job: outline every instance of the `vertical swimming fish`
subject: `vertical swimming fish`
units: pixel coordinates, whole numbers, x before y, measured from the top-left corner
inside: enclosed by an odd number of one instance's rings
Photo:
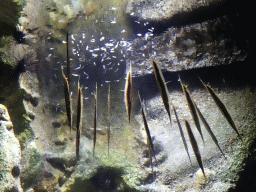
[[[193,102],[195,107],[198,114],[206,129],[210,135],[212,139],[215,143],[221,152],[223,156],[225,156],[219,145],[217,140],[209,125],[204,117],[197,106],[193,100]]]
[[[125,99],[127,114],[129,123],[130,123],[131,107],[131,91],[132,83],[132,79],[131,74],[132,76],[132,69],[130,64],[130,70],[127,75],[126,79],[125,90]]]
[[[166,110],[168,114],[170,121],[171,124],[171,114],[170,107],[169,92],[167,87],[162,73],[155,61],[152,61],[152,65],[156,80],[159,90],[161,94],[162,99]]]
[[[110,86],[109,84],[108,93],[108,118],[107,133],[108,147],[108,156],[109,158],[109,154],[110,140],[110,121],[111,123],[110,114]]]
[[[68,44],[69,40],[68,36],[69,38],[69,34],[67,31],[66,38],[67,50],[66,48],[67,52],[66,55],[67,53],[67,77],[69,85],[70,87],[70,81],[71,83],[70,78],[70,62],[69,49],[69,45]]]
[[[237,134],[241,140],[242,142],[242,138],[238,131],[232,118],[227,110],[225,106],[222,102],[217,96],[214,92],[212,88],[208,85],[207,85],[199,78],[202,83],[205,87],[212,97],[214,101],[223,115],[227,120],[233,129]]]
[[[195,155],[198,163],[203,173],[203,174],[205,178],[205,173],[203,167],[202,161],[199,149],[196,141],[192,131],[188,122],[185,118],[184,120],[187,130],[191,144]]]
[[[182,139],[184,146],[190,161],[191,163],[191,160],[188,149],[186,141],[184,135],[180,122],[178,118],[176,110],[173,104],[172,105],[173,109],[177,122],[179,129]]]
[[[95,99],[95,103],[94,114],[94,118],[93,122],[94,128],[93,126],[94,130],[93,145],[93,156],[94,158],[95,150],[96,140],[96,136],[97,122],[97,83],[96,81],[96,86]]]
[[[152,170],[153,172],[153,168],[152,157],[153,155],[155,159],[156,160],[153,144],[149,129],[147,122],[145,113],[145,109],[144,102],[141,101],[141,98],[139,92],[138,93],[139,98],[141,105],[141,109],[144,125],[147,136],[148,149],[149,151],[150,159]]]
[[[66,109],[68,121],[70,129],[70,133],[72,129],[72,116],[71,112],[72,108],[71,101],[71,97],[70,92],[68,79],[66,77],[63,70],[63,67],[61,67],[62,73],[62,77],[64,84],[64,91],[65,99]]]
[[[192,116],[192,117],[197,129],[200,134],[203,141],[204,142],[203,136],[202,134],[201,127],[199,121],[199,119],[197,115],[195,107],[188,91],[186,86],[183,84],[181,79],[179,75],[179,80],[181,84],[183,91],[187,101],[190,112]]]
[[[80,138],[82,122],[82,115],[83,103],[82,88],[81,89],[80,84],[78,80],[78,90],[77,107],[77,122],[76,139],[76,158],[78,161],[79,155],[79,150],[80,142]]]

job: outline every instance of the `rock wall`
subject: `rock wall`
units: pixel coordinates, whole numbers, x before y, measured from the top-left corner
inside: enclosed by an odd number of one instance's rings
[[[4,105],[0,104],[0,170],[1,168],[0,175],[0,191],[13,191],[22,192],[23,190],[21,187],[20,177],[20,173],[22,168],[20,161],[21,161],[21,151],[19,142],[15,136],[14,134],[12,122],[11,122],[7,109]]]

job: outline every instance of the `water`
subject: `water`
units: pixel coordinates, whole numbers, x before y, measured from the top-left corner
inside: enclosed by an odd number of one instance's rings
[[[247,156],[247,146],[241,145],[234,132],[216,107],[211,98],[198,79],[198,75],[206,82],[210,82],[214,90],[226,105],[240,132],[247,136],[254,130],[250,120],[254,118],[255,92],[254,85],[247,79],[242,79],[240,65],[223,66],[171,72],[175,69],[183,69],[198,67],[198,63],[191,65],[189,61],[195,57],[207,63],[200,54],[214,53],[214,58],[222,55],[225,46],[234,40],[228,36],[225,40],[211,40],[208,36],[212,31],[199,35],[198,30],[206,31],[208,25],[218,27],[225,21],[229,21],[229,17],[208,21],[200,20],[197,24],[193,18],[190,25],[177,24],[179,16],[170,24],[168,20],[161,21],[139,18],[140,10],[150,12],[143,8],[151,4],[147,1],[139,2],[140,6],[129,12],[125,1],[45,1],[41,2],[31,1],[24,10],[26,14],[21,21],[25,28],[34,30],[24,36],[26,41],[13,43],[12,56],[24,61],[25,68],[19,77],[20,86],[16,85],[13,94],[9,96],[11,86],[5,87],[4,94],[8,89],[8,98],[0,97],[8,109],[14,126],[12,138],[17,138],[22,148],[16,147],[17,162],[9,159],[10,166],[1,165],[6,173],[11,172],[17,179],[18,191],[31,191],[35,190],[58,191],[167,191],[201,190],[208,191],[212,189],[222,191],[232,186],[227,180],[234,180],[241,164]],[[150,63],[151,58],[157,59],[162,69],[174,68],[164,73],[173,103],[176,107],[184,131],[192,161],[190,164],[180,136],[174,114],[171,115],[172,125],[164,108]],[[188,86],[194,100],[212,128],[227,158],[223,158],[202,125],[206,146],[202,142],[195,128],[178,79],[178,73]],[[61,70],[62,65],[66,74],[67,64],[67,50],[70,57],[70,88],[73,123],[71,132],[68,126]],[[146,114],[156,153],[156,161],[153,159],[153,173],[150,164],[146,136],[137,95],[138,90],[145,101]],[[76,139],[77,96],[78,80],[82,88],[83,96],[83,108],[79,160],[75,161]],[[186,134],[183,117],[189,121],[199,146],[207,178],[204,180]],[[127,73],[130,69],[132,63],[132,109],[131,124],[128,123],[124,99],[124,90]],[[96,82],[98,86],[97,137],[95,157],[92,156],[95,91]],[[111,88],[110,116],[110,156],[107,150],[108,103],[108,90],[109,84]],[[242,51],[232,43],[229,50],[232,54],[227,56],[228,60],[245,58]],[[206,43],[206,48],[212,45],[221,47],[217,53],[202,48]],[[6,129],[2,129],[5,135],[9,133]],[[4,149],[12,151],[10,146]],[[133,1],[129,2],[129,7]]]

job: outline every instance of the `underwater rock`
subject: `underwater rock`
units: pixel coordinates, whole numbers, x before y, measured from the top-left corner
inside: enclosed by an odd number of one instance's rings
[[[122,100],[122,92],[125,68],[125,64],[132,64],[132,76],[140,76],[152,73],[150,57],[155,58],[161,68],[171,72],[200,67],[228,64],[242,60],[246,57],[246,50],[244,46],[244,37],[239,42],[237,34],[233,34],[233,21],[237,19],[228,16],[208,17],[202,21],[176,24],[165,22],[165,28],[139,21],[146,18],[139,13],[140,6],[136,7],[138,1],[133,1],[134,6],[122,19],[122,9],[115,4],[100,8],[98,1],[87,1],[91,6],[80,1],[72,1],[72,5],[66,2],[48,1],[37,2],[33,0],[24,9],[24,25],[27,29],[40,28],[35,34],[40,46],[35,52],[36,62],[26,62],[29,66],[27,71],[21,74],[19,80],[20,86],[25,92],[23,102],[30,121],[28,129],[32,135],[28,143],[24,143],[22,162],[23,168],[20,173],[24,189],[43,191],[84,191],[85,186],[90,191],[108,190],[139,191],[169,191],[171,188],[176,191],[199,189],[206,191],[211,188],[218,189],[219,184],[212,185],[214,180],[221,180],[223,185],[230,187],[232,182],[238,177],[237,172],[242,169],[241,162],[248,152],[247,147],[242,147],[233,134],[232,129],[228,129],[227,133],[221,134],[220,130],[228,127],[224,121],[215,122],[219,117],[212,106],[203,103],[208,103],[204,92],[199,88],[199,92],[193,90],[192,95],[196,102],[200,101],[199,108],[214,127],[221,145],[228,159],[223,158],[214,144],[204,147],[199,143],[207,176],[211,182],[205,183],[201,182],[201,175],[194,157],[191,167],[181,142],[175,120],[171,128],[168,118],[165,117],[160,97],[155,97],[155,90],[146,90],[147,86],[154,89],[150,80],[141,85],[147,95],[146,105],[148,114],[150,131],[152,131],[157,160],[153,162],[157,174],[152,174],[148,160],[149,154],[145,146],[145,130],[140,131],[142,138],[134,136],[133,128],[138,129],[137,123],[127,126]],[[60,66],[66,67],[66,44],[62,42],[66,40],[65,35],[61,34],[58,29],[65,33],[69,27],[69,50],[71,57],[71,80],[72,102],[76,108],[75,97],[78,77],[82,83],[85,100],[84,120],[82,130],[79,161],[75,162],[75,132],[68,127],[63,94],[63,86],[60,74]],[[90,99],[94,96],[94,86],[97,81],[100,92],[99,107],[100,111],[98,126],[102,134],[98,134],[98,140],[96,145],[95,158],[92,158],[91,119]],[[104,86],[111,84],[113,101],[111,105],[111,137],[109,158],[106,152],[105,118],[106,106]],[[190,122],[189,113],[182,98],[182,91],[178,89],[171,93],[180,118],[182,113]],[[240,106],[235,116],[238,120],[238,113],[246,115],[250,113]],[[240,101],[244,94],[238,94],[227,107],[235,105],[235,99]],[[135,23],[146,28],[146,32],[137,32]],[[24,56],[17,51],[26,50],[23,45],[17,47],[16,57]],[[19,170],[15,167],[10,171],[15,177],[19,177]],[[157,6],[169,1],[162,1],[158,4],[147,1],[142,1]],[[151,18],[146,19],[162,22],[163,18],[153,18],[153,13]],[[127,16],[136,21],[132,23],[126,23]],[[213,1],[209,0],[206,3],[207,11]],[[197,6],[203,6],[204,2],[198,2]],[[239,132],[243,129],[239,120]],[[177,76],[168,86],[177,81]],[[224,95],[228,95],[230,91],[225,90]],[[52,25],[49,29],[42,25]],[[185,12],[189,12],[191,8],[186,8]],[[228,169],[233,173],[227,175]],[[135,143],[134,137],[140,141]],[[162,10],[155,9],[160,14]],[[173,17],[166,14],[165,17]],[[230,94],[236,95],[236,91]]]
[[[0,117],[1,115],[0,124],[0,191],[13,191],[22,192],[21,184],[19,174],[20,176],[21,163],[20,165],[21,155],[20,144],[16,137],[15,137],[13,129],[10,129],[12,126],[8,112],[5,106],[1,104],[0,105]]]
[[[132,15],[132,16],[137,17],[140,19],[149,20],[161,20],[170,18],[175,17],[177,17],[177,15],[189,13],[194,11],[200,9],[206,8],[211,6],[212,11],[213,10],[223,4],[224,0],[207,0],[203,1],[191,0],[183,0],[181,1],[177,0],[173,0],[153,1],[147,0],[143,1],[139,0],[129,0],[128,2],[127,9],[126,11]]]
[[[0,104],[0,120],[3,121],[10,121],[8,122],[12,121],[10,119],[10,117],[8,113],[7,109],[4,105]]]
[[[231,64],[237,61],[242,61],[247,57],[246,39],[238,35],[234,26],[233,21],[234,18],[224,16],[212,20],[180,27],[170,27],[163,33],[157,36],[148,37],[146,33],[144,37],[135,39],[131,45],[131,49],[127,51],[127,69],[131,62],[132,63],[133,71],[133,75],[138,76],[148,74],[154,72],[151,66],[152,58],[159,63],[161,69],[168,71],[178,71],[211,66]]]
[[[244,165],[247,161],[249,156],[255,149],[255,111],[254,107],[256,103],[255,90],[250,88],[250,82],[242,80],[239,72],[231,75],[229,72],[231,68],[236,71],[239,71],[239,65],[230,65],[216,68],[200,69],[195,69],[191,71],[180,72],[180,75],[185,84],[187,85],[193,99],[211,127],[225,155],[223,156],[209,135],[201,121],[200,122],[205,141],[205,145],[196,129],[179,82],[177,73],[166,73],[165,77],[167,82],[171,81],[168,86],[173,105],[177,106],[176,110],[180,119],[187,143],[192,163],[190,162],[183,144],[175,117],[172,110],[172,125],[170,124],[169,119],[162,102],[160,93],[153,91],[156,86],[156,82],[150,84],[148,88],[145,87],[141,76],[133,79],[134,84],[143,84],[137,86],[140,88],[144,87],[142,96],[145,100],[145,104],[149,129],[152,137],[154,137],[153,144],[157,144],[162,148],[159,154],[164,154],[167,156],[164,161],[155,164],[153,169],[157,170],[157,177],[150,183],[143,183],[142,189],[157,191],[166,191],[165,186],[171,191],[226,191],[234,189]],[[231,115],[243,139],[243,143],[239,138],[235,132],[218,109],[210,95],[200,82],[198,76],[203,77],[205,81],[211,83],[218,96],[223,102]],[[203,165],[205,170],[206,177],[205,179],[201,170],[200,170],[192,150],[187,133],[184,131],[185,125],[182,117],[188,120],[190,124],[197,141],[202,158]],[[135,117],[140,126],[141,138],[137,137],[140,143],[144,143],[144,148],[146,141],[146,137],[142,118],[138,113]],[[161,158],[156,154],[157,161]],[[146,171],[151,168],[145,166]],[[141,166],[146,161],[141,161]],[[152,95],[148,95],[151,89]],[[149,158],[144,156],[144,160]]]

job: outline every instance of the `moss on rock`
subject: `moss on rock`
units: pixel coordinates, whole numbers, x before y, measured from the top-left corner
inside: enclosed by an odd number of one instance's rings
[[[28,148],[26,151],[27,154],[25,155],[28,157],[28,161],[27,163],[23,162],[25,166],[25,167],[21,174],[21,180],[23,184],[23,189],[27,189],[34,186],[37,186],[42,172],[42,161],[41,156],[38,150],[32,145],[28,147]]]

